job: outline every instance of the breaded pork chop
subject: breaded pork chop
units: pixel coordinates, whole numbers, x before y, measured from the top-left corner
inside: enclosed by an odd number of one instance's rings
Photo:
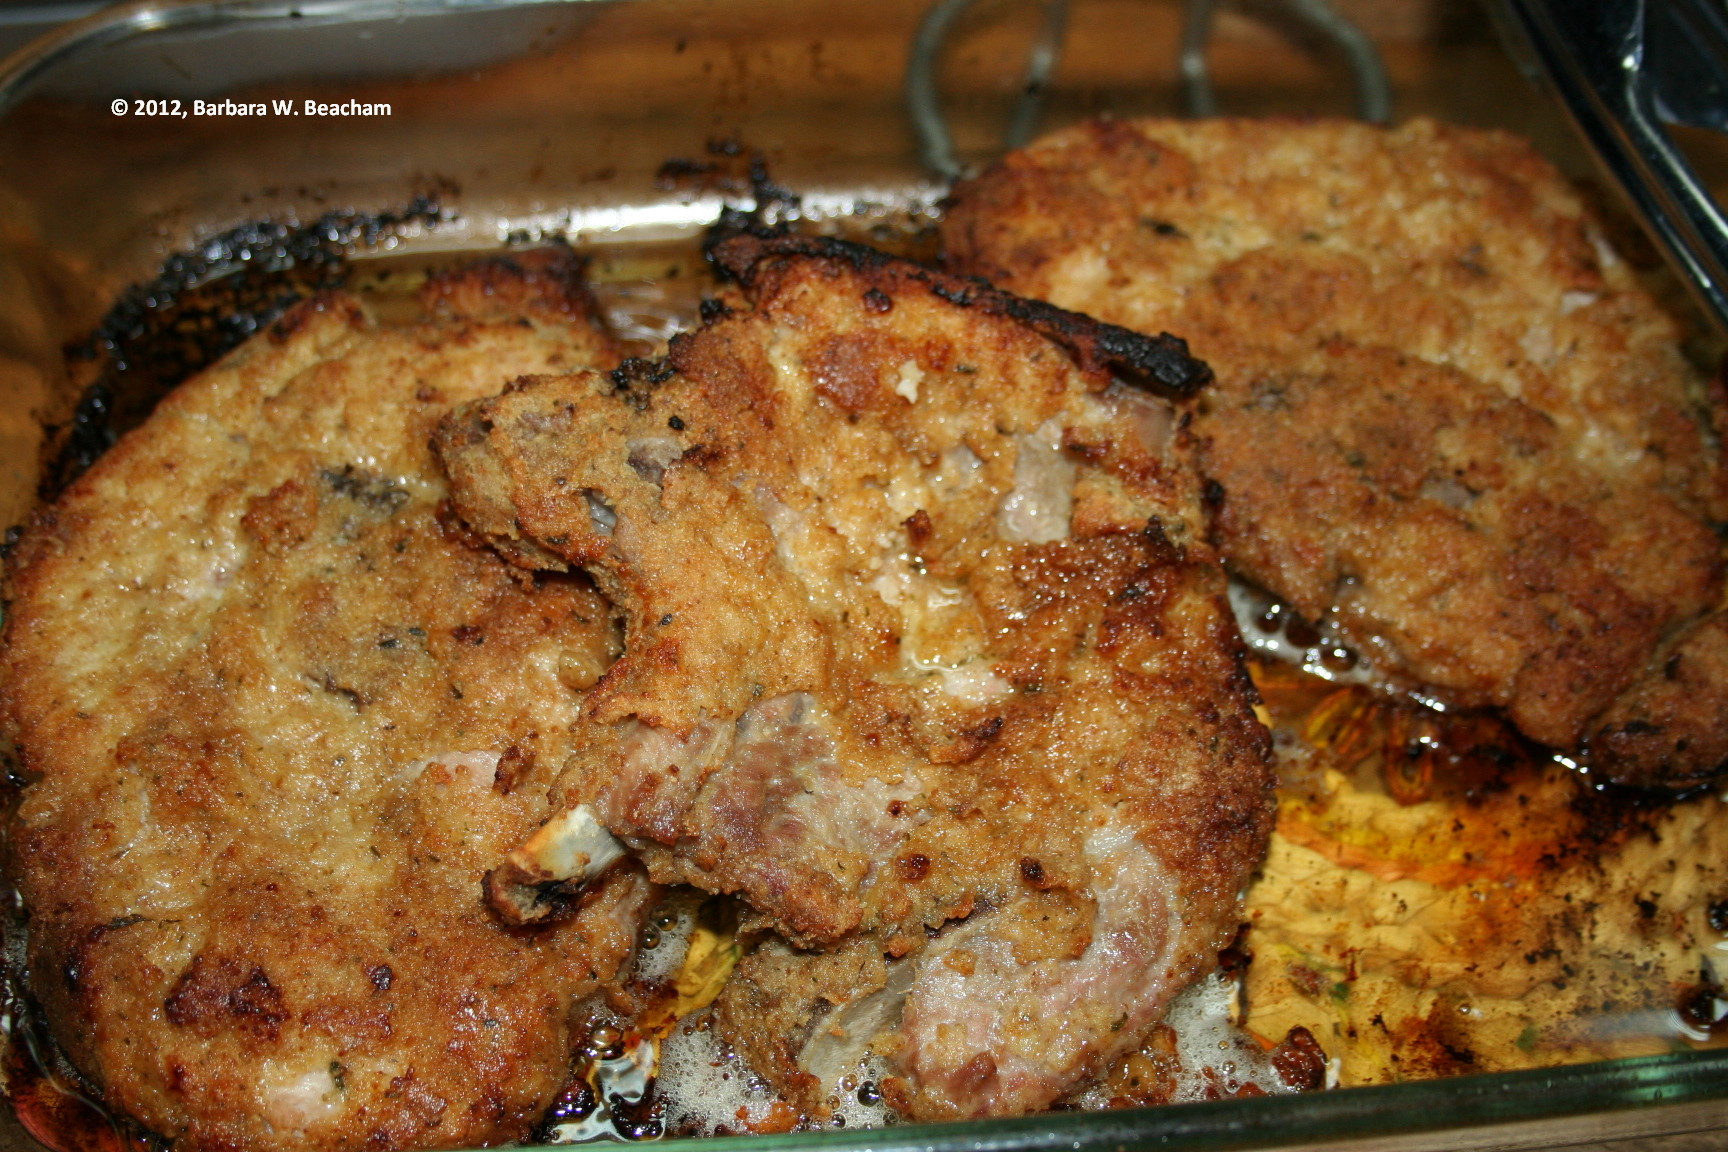
[[[570,266],[489,263],[430,282],[419,321],[386,328],[343,294],[316,297],[177,391],[29,526],[9,569],[3,712],[30,783],[11,829],[11,870],[30,912],[29,963],[34,989],[64,1049],[108,1104],[186,1149],[469,1147],[526,1135],[568,1073],[572,1001],[600,989],[629,954],[648,885],[638,870],[597,885],[573,920],[535,933],[505,930],[482,907],[482,872],[548,815],[549,773],[565,759],[579,700],[564,682],[591,683],[613,654],[609,607],[585,579],[523,577],[441,511],[446,492],[427,440],[442,413],[524,371],[572,370],[610,351]]]
[[[1556,748],[1579,750],[1610,708],[1721,596],[1721,544],[1712,529],[1728,516],[1702,385],[1681,358],[1674,326],[1611,251],[1572,188],[1525,144],[1507,135],[1414,122],[1392,131],[1336,121],[1094,122],[1052,135],[956,188],[943,231],[949,256],[960,269],[1136,330],[1181,332],[1218,373],[1195,424],[1205,472],[1225,489],[1216,541],[1228,564],[1314,620],[1330,623],[1388,672],[1435,687],[1456,704],[1503,707],[1525,733]],[[1712,680],[1708,705],[1665,712],[1663,739],[1619,743],[1597,766],[1622,781],[1685,784],[1720,769],[1728,683]]]
[[[461,514],[525,564],[586,568],[626,615],[625,653],[596,688],[589,711],[601,735],[570,760],[565,802],[588,806],[664,880],[742,896],[765,930],[722,996],[720,1026],[756,1067],[813,1111],[870,1048],[890,1064],[889,1100],[916,1118],[1014,1113],[1044,1106],[1145,1036],[1171,995],[1211,964],[1236,927],[1239,893],[1263,848],[1270,818],[1267,735],[1256,720],[1178,406],[1206,377],[1175,339],[1148,340],[853,246],[785,236],[734,234],[711,249],[747,303],[673,343],[667,363],[640,373],[535,379],[452,414],[438,440]]]

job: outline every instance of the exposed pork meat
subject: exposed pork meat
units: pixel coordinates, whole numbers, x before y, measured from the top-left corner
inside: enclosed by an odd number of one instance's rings
[[[1207,967],[1234,930],[1239,893],[1262,848],[1270,817],[1266,750],[1206,531],[1181,403],[1206,377],[1173,339],[1151,341],[848,245],[737,233],[715,246],[716,260],[741,282],[739,309],[676,341],[662,369],[535,379],[451,415],[438,441],[462,515],[525,566],[586,567],[625,614],[625,649],[588,704],[596,738],[571,758],[562,786],[567,806],[586,805],[646,862],[654,878],[742,896],[757,938],[717,1011],[726,1035],[781,1087],[818,1111],[844,1066],[871,1052],[895,1069],[887,1088],[918,1118],[1013,1113],[1046,1105],[1144,1037],[1170,996]],[[611,512],[604,530],[589,513],[596,500]]]

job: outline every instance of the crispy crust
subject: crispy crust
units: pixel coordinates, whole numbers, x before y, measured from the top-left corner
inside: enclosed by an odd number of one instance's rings
[[[718,269],[749,285],[781,258],[808,257],[845,262],[862,274],[901,284],[919,285],[948,302],[990,316],[1015,320],[1064,348],[1084,371],[1111,371],[1130,377],[1149,390],[1170,400],[1191,399],[1212,382],[1211,369],[1191,356],[1186,341],[1168,334],[1145,335],[1052,306],[1048,303],[1000,291],[982,281],[962,279],[855,244],[830,238],[751,228],[717,229],[710,237],[706,253]]]
[[[449,405],[489,392],[515,372],[572,368],[612,353],[568,257],[493,262],[433,279],[421,296],[423,320],[386,328],[340,293],[314,298],[176,392],[29,526],[6,577],[4,720],[31,777],[11,831],[10,870],[29,907],[31,984],[65,1050],[111,1106],[188,1149],[471,1146],[525,1136],[567,1074],[571,1000],[599,989],[629,954],[646,884],[637,872],[598,888],[574,920],[541,934],[510,934],[480,907],[480,873],[549,813],[545,785],[565,754],[577,704],[556,674],[561,662],[605,664],[615,643],[607,605],[581,578],[525,579],[452,524],[427,437]]]
[[[569,762],[566,802],[591,804],[659,878],[742,895],[756,911],[754,926],[817,952],[793,953],[769,937],[736,974],[719,1015],[729,1036],[780,1087],[820,1109],[819,1076],[799,1062],[840,968],[879,974],[848,989],[859,1000],[887,985],[885,957],[907,970],[905,1027],[876,1040],[900,1068],[901,1105],[920,1118],[1010,1112],[1044,1106],[1146,1032],[1172,993],[1207,966],[1234,931],[1237,900],[1269,830],[1267,737],[1255,718],[1178,411],[1110,378],[1161,357],[1169,380],[1203,378],[1173,342],[1147,340],[852,246],[741,232],[714,244],[715,259],[741,282],[749,305],[674,341],[667,365],[626,373],[523,380],[502,396],[453,412],[438,439],[460,512],[521,563],[587,566],[626,616],[626,651],[595,691],[589,713],[605,732]],[[979,1009],[1011,1019],[994,1038],[961,1052],[938,1023]]]
[[[1728,517],[1702,386],[1680,357],[1672,321],[1638,288],[1568,184],[1524,143],[1510,136],[1415,121],[1392,131],[1333,121],[1096,122],[1053,135],[956,188],[943,233],[957,268],[1120,324],[1182,332],[1219,375],[1194,427],[1204,443],[1202,466],[1225,490],[1216,540],[1228,563],[1314,620],[1328,620],[1390,671],[1443,690],[1456,704],[1502,706],[1529,736],[1573,751],[1669,639],[1718,603],[1722,549],[1711,527]],[[1604,767],[1618,779],[1684,784],[1719,768],[1699,755],[1657,763],[1624,743]],[[1692,749],[1710,746],[1728,705],[1728,686],[1710,683],[1714,711],[1696,710]]]
[[[1728,614],[1719,612],[1683,634],[1606,712],[1589,744],[1589,761],[1615,779],[1632,783],[1658,783],[1678,787],[1704,783],[1728,769],[1728,722],[1723,722],[1724,684],[1728,684]]]

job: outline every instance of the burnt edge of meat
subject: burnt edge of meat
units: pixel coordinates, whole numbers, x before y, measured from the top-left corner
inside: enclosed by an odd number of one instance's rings
[[[348,256],[412,225],[433,226],[449,218],[434,195],[416,197],[400,210],[375,213],[329,212],[308,224],[266,219],[247,222],[166,258],[155,277],[124,290],[87,340],[67,349],[68,362],[98,362],[66,418],[48,425],[37,496],[49,503],[132,428],[142,423],[167,392],[273,322],[292,306],[322,291],[340,287],[348,276]]]
[[[1584,765],[1603,774],[1607,782],[1602,786],[1631,789],[1661,789],[1676,798],[1690,798],[1707,789],[1714,781],[1728,773],[1728,758],[1696,760],[1688,756],[1691,734],[1682,729],[1678,735],[1671,735],[1665,726],[1636,718],[1602,727],[1587,738],[1577,757]]]
[[[846,262],[857,270],[917,284],[950,303],[1021,322],[1069,351],[1083,367],[1113,369],[1136,385],[1170,400],[1195,397],[1214,378],[1210,366],[1190,355],[1186,341],[1166,333],[1152,337],[997,289],[982,280],[950,274],[846,240],[793,233],[783,227],[763,227],[750,215],[729,208],[704,240],[704,255],[722,276],[750,286],[761,265],[782,258],[811,258]]]

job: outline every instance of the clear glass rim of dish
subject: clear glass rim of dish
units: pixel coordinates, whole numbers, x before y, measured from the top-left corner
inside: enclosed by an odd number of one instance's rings
[[[1143,1147],[1202,1152],[1328,1144],[1379,1138],[1378,1148],[1433,1147],[1429,1142],[1403,1144],[1400,1139],[1445,1133],[1450,1149],[1554,1146],[1526,1131],[1521,1140],[1503,1130],[1508,1126],[1536,1126],[1570,1117],[1588,1118],[1589,1132],[1562,1134],[1561,1143],[1693,1130],[1721,1119],[1666,1125],[1658,1115],[1653,1124],[1637,1122],[1643,1110],[1728,1099],[1728,1050],[1712,1050],[1330,1091],[1093,1112],[1063,1112],[996,1120],[898,1126],[887,1129],[681,1140],[678,1147],[694,1152],[723,1152],[744,1142],[763,1149],[867,1148],[874,1152],[925,1152],[963,1148],[989,1152],[1017,1152],[1056,1148],[1087,1152]]]
[[[619,0],[303,0],[125,0],[42,35],[0,60],[0,116],[4,114],[52,69],[89,52],[143,34],[173,31],[215,31],[233,27],[292,23],[301,26],[387,20],[452,12],[594,3],[615,3]]]

